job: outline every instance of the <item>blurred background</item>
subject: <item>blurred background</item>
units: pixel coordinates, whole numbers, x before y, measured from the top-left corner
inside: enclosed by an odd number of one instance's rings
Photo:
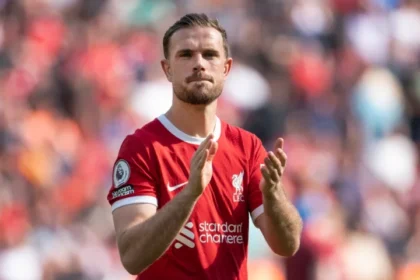
[[[303,216],[304,226],[301,248],[295,257],[286,260],[272,255],[259,231],[251,227],[249,255],[250,279],[273,280],[411,280],[420,279],[420,98],[420,0],[164,0],[0,0],[0,280],[126,280],[133,279],[121,266],[115,242],[110,207],[106,199],[111,179],[111,169],[121,143],[125,136],[167,110],[171,103],[171,86],[164,77],[159,62],[162,57],[162,37],[168,27],[187,12],[204,12],[218,19],[228,32],[234,65],[219,104],[219,116],[229,123],[240,126],[258,135],[268,150],[276,137],[283,136],[289,159],[285,181],[289,196]]]

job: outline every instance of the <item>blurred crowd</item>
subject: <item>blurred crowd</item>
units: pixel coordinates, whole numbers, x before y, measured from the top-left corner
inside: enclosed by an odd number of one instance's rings
[[[411,280],[420,279],[420,83],[420,2],[414,0],[125,0],[0,0],[0,280],[127,280],[132,278],[121,266],[115,240],[110,207],[106,199],[111,179],[111,169],[121,143],[125,136],[167,110],[171,103],[171,87],[160,68],[162,35],[170,25],[187,12],[204,12],[218,19],[228,32],[234,65],[219,103],[219,115],[223,120],[251,131],[261,138],[268,150],[277,136],[283,136],[289,160],[285,178],[287,193],[302,215],[304,226],[301,247],[296,256],[286,260],[272,255],[257,229],[251,228],[249,260],[250,279],[273,280]]]

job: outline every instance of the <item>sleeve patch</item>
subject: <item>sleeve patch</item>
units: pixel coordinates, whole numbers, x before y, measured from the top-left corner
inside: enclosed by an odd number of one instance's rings
[[[120,197],[127,196],[133,194],[134,194],[134,190],[132,186],[130,184],[112,192],[112,199],[114,199]]]
[[[127,183],[130,177],[130,167],[127,161],[123,160],[119,160],[115,165],[114,167],[113,174],[113,180],[115,188],[118,188],[124,184]]]

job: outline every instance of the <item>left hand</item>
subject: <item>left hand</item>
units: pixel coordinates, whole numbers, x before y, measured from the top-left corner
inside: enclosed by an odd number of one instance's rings
[[[287,160],[287,156],[283,149],[284,139],[278,138],[275,143],[274,147],[274,151],[270,151],[264,161],[264,166],[261,167],[261,170],[263,177],[260,184],[260,188],[263,193],[268,191],[275,190],[281,185],[281,179],[283,175],[286,165]]]

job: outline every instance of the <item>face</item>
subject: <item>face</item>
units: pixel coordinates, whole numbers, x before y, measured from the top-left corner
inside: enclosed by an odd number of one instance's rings
[[[170,41],[169,54],[169,58],[162,61],[162,67],[169,81],[172,83],[175,96],[182,101],[190,104],[199,105],[208,105],[218,98],[222,92],[225,80],[230,70],[232,63],[232,58],[226,58],[223,46],[223,38],[219,31],[210,27],[194,27],[181,29],[174,33]]]

